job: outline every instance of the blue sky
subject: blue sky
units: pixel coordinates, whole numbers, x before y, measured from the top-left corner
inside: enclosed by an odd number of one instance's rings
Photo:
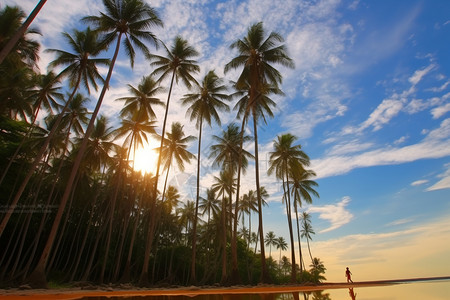
[[[280,183],[266,174],[268,154],[277,135],[288,132],[294,134],[311,160],[311,168],[316,172],[320,199],[315,199],[312,205],[302,207],[312,214],[312,224],[316,233],[313,237],[312,252],[326,264],[328,281],[343,281],[345,265],[351,267],[355,280],[389,278],[450,275],[450,93],[450,2],[445,0],[423,1],[408,0],[352,1],[329,0],[317,1],[290,0],[286,1],[259,0],[235,1],[160,1],[148,1],[159,13],[165,25],[163,29],[154,29],[155,34],[169,46],[177,33],[187,39],[201,54],[199,79],[212,68],[223,77],[223,66],[237,54],[228,49],[231,42],[243,37],[251,24],[262,20],[267,31],[276,31],[284,35],[287,48],[296,65],[294,70],[280,68],[284,78],[282,89],[287,96],[276,98],[275,117],[259,128],[261,181],[270,194],[269,206],[264,209],[264,232],[272,231],[288,240],[287,222],[280,195]],[[41,29],[43,35],[40,40],[44,48],[66,49],[60,32],[84,27],[79,18],[88,15],[95,15],[103,9],[100,0],[61,1],[48,1],[33,24]],[[137,85],[142,77],[152,71],[142,56],[138,56],[133,71],[125,58],[120,58],[101,112],[111,118],[112,124],[119,124],[117,113],[122,107],[114,99],[127,95],[127,84]],[[218,172],[206,158],[212,135],[220,133],[218,125],[205,129],[203,143],[201,184],[203,188],[209,187]],[[174,89],[168,122],[182,121],[188,134],[196,136],[198,132],[185,116],[186,109],[177,101],[187,90],[180,85]],[[182,188],[187,200],[194,195],[196,167],[193,162],[183,174],[173,168],[170,182]],[[242,184],[244,192],[254,188],[254,168],[251,164]],[[20,4],[28,14],[38,0],[5,1],[1,4]],[[43,72],[53,56],[42,52],[40,65]],[[234,112],[222,115],[223,126],[237,120]],[[229,72],[224,78],[235,81],[237,72]],[[278,260],[279,251],[273,250],[272,255]],[[194,143],[190,149],[195,154],[197,149]],[[248,150],[253,152],[253,146],[249,145]]]

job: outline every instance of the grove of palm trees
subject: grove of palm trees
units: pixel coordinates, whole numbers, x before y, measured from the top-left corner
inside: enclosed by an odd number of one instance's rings
[[[153,32],[164,24],[157,11],[142,0],[103,0],[103,11],[78,21],[85,28],[62,33],[67,44],[59,49],[44,49],[35,39],[41,32],[31,24],[0,64],[0,287],[16,286],[26,283],[33,287],[48,287],[49,282],[60,284],[91,283],[128,283],[145,286],[281,283],[303,283],[324,281],[325,266],[318,257],[314,257],[313,230],[310,217],[304,207],[319,196],[313,170],[309,169],[310,159],[294,134],[284,133],[273,137],[273,148],[270,153],[268,172],[262,172],[259,166],[258,130],[266,125],[266,119],[274,117],[275,99],[282,96],[283,75],[278,68],[295,68],[281,35],[266,28],[262,22],[251,25],[244,37],[236,37],[229,47],[236,55],[220,71],[239,74],[231,83],[220,77],[218,70],[201,70],[198,60],[201,54],[182,35],[163,42]],[[128,96],[112,99],[123,105],[115,120],[102,112],[102,102],[109,97],[108,88],[116,73],[115,69],[119,53],[127,55],[130,69],[134,67],[136,54],[145,56],[149,72],[138,82],[128,82]],[[270,178],[283,191],[280,200],[285,207],[286,237],[278,236],[264,224],[263,211],[270,196],[260,182],[262,176]],[[27,16],[20,7],[0,6],[0,49],[18,33]],[[159,140],[156,174],[139,172],[135,167],[136,151],[151,138]],[[171,185],[168,179],[171,173],[183,172],[187,164],[195,165],[196,188],[194,196],[185,194],[182,187]],[[187,134],[182,119],[169,124],[167,117],[172,101],[180,101],[197,134]],[[217,175],[212,186],[201,186],[201,159],[212,159]],[[254,164],[255,181],[253,190],[243,190],[241,181],[250,164]],[[40,50],[54,56],[46,71],[37,69]],[[203,145],[205,128],[214,130],[211,146]],[[222,116],[233,112],[239,122],[224,123]],[[172,98],[174,87],[186,92],[181,99]],[[157,107],[165,109],[163,116],[154,112]],[[87,109],[89,101],[95,101],[94,110]],[[108,69],[104,78],[101,68]]]

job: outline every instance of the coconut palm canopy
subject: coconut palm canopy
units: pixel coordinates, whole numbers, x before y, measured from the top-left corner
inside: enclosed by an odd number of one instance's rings
[[[123,110],[126,100],[130,111],[134,100],[145,86],[143,80],[157,68],[148,57],[165,57],[177,38],[183,39],[198,55],[188,57],[187,63],[198,64],[200,72],[190,70],[190,88],[180,77],[171,90],[167,124],[181,123],[185,136],[198,136],[198,119],[192,120],[181,100],[187,95],[199,92],[193,89],[212,70],[226,87],[228,96],[235,93],[234,82],[242,89],[227,104],[231,110],[218,110],[219,121],[202,127],[199,199],[208,199],[207,192],[225,172],[210,154],[216,138],[231,124],[245,125],[247,167],[240,180],[240,196],[255,193],[254,131],[251,113],[246,121],[244,109],[251,106],[245,60],[237,40],[244,40],[251,27],[261,22],[263,46],[267,58],[284,51],[293,64],[275,58],[258,78],[257,94],[272,101],[260,110],[257,128],[260,186],[265,188],[267,206],[263,206],[264,233],[273,232],[274,238],[283,237],[291,248],[281,176],[267,175],[276,137],[289,133],[296,137],[296,142],[309,157],[302,174],[317,174],[302,180],[312,180],[320,198],[311,192],[312,204],[299,193],[298,212],[308,212],[312,239],[302,238],[304,269],[309,271],[311,263],[308,242],[313,256],[326,267],[326,279],[332,281],[343,280],[343,270],[348,264],[360,280],[371,279],[371,273],[379,271],[400,277],[432,275],[448,275],[448,265],[429,252],[438,248],[444,253],[450,253],[449,234],[450,162],[450,64],[448,59],[450,27],[450,1],[432,1],[284,1],[233,1],[145,1],[160,18],[162,24],[152,22],[140,29],[151,32],[150,36],[137,31],[123,39],[111,79],[99,113],[113,130],[123,126],[121,116],[131,123],[133,114]],[[27,95],[37,94],[28,70],[20,67],[38,65],[40,74],[46,74],[50,63],[55,75],[68,66],[56,60],[58,53],[79,53],[67,39],[102,25],[81,21],[85,17],[107,12],[104,5],[115,1],[82,0],[78,1],[61,0],[45,4],[29,28],[28,39],[13,49],[15,56],[5,59],[0,70],[0,92],[0,115],[32,122],[36,103],[27,96],[23,102],[17,87],[27,90]],[[126,176],[118,171],[109,176],[106,170],[89,178],[90,168],[99,163],[93,154],[90,162],[83,162],[75,179],[76,191],[85,194],[71,204],[72,212],[87,222],[91,217],[104,225],[104,240],[111,239],[116,251],[122,251],[123,263],[145,247],[130,247],[129,240],[121,240],[109,226],[109,215],[102,215],[112,203],[90,210],[91,202],[79,202],[89,196],[110,199],[128,199],[114,204],[123,215],[117,215],[129,231],[128,239],[132,239],[135,224],[145,223],[149,217],[144,212],[140,218],[129,220],[123,216],[140,214],[136,207],[151,207],[150,202],[139,202],[139,195],[151,195],[154,184],[149,176],[136,180],[141,188],[124,198],[127,184]],[[161,218],[155,228],[166,225],[167,235],[152,242],[162,248],[174,240],[190,248],[192,225],[191,206],[196,200],[197,160],[184,161],[184,170],[171,163],[167,186],[180,193],[178,209],[173,208],[171,218],[177,215],[182,222]],[[65,121],[64,128],[51,145],[63,144],[68,146],[45,152],[44,158],[54,158],[55,162],[49,163],[52,172],[64,181],[69,176],[78,138],[91,114],[83,114],[83,120]],[[149,96],[156,104],[142,110],[155,132],[140,140],[158,152],[172,72],[160,80],[161,72],[152,77],[152,83],[161,87]],[[97,67],[84,75],[78,91],[90,99],[82,104],[92,113],[105,82],[97,78],[96,71],[105,79],[109,65],[102,59],[111,59],[116,48],[115,37],[111,33],[109,47],[96,53]],[[214,231],[221,223],[219,211],[205,211],[197,231],[200,238]],[[36,138],[34,146],[24,145],[20,147],[31,156],[38,150],[45,132],[14,127],[21,134]],[[22,18],[27,17],[38,1],[32,0],[4,0],[0,7],[19,6],[23,11]],[[239,231],[248,230],[250,220],[252,233],[258,230],[258,218],[254,209],[252,214],[239,215]],[[59,94],[64,95],[72,92],[77,78],[69,72],[61,76]],[[44,103],[38,112],[37,125],[45,129],[50,111]],[[109,278],[122,276],[122,269],[96,267]],[[113,164],[124,170],[131,165],[126,152]],[[107,182],[116,188],[103,195],[100,187],[97,194],[89,190]],[[5,44],[4,36],[11,36],[11,29],[0,23],[0,48]],[[81,246],[84,234],[96,234],[97,230],[80,227],[76,236]],[[158,189],[162,193],[166,171],[161,165]],[[273,243],[267,250],[276,261],[281,254]],[[198,157],[198,142],[191,142],[186,150]],[[60,266],[62,258],[49,256],[49,266]],[[249,249],[258,251],[262,243],[255,241],[249,243]],[[221,201],[230,195],[216,191],[215,197]],[[4,68],[14,66],[22,71],[13,74]],[[0,130],[17,126],[2,121]],[[114,141],[117,146],[125,146],[124,137]],[[92,247],[97,241],[90,235],[86,242]],[[18,146],[21,140],[13,135],[7,135]],[[25,260],[16,267],[24,270],[28,265]],[[14,184],[7,175],[1,184]],[[282,255],[289,258],[291,251],[282,249]],[[241,99],[240,106],[240,114],[233,108]],[[38,50],[40,59],[36,61],[32,54]],[[144,236],[140,230],[136,230],[136,239]],[[409,255],[403,260],[398,259],[404,251]],[[78,268],[75,254],[74,261],[70,269]],[[53,188],[46,181],[46,194]],[[78,128],[68,135],[67,128]],[[176,232],[174,223],[184,230]],[[17,222],[13,213],[9,222]],[[426,264],[427,270],[416,268]],[[68,241],[61,239],[61,248]],[[292,209],[295,197],[291,193]],[[9,169],[15,171],[14,162]]]

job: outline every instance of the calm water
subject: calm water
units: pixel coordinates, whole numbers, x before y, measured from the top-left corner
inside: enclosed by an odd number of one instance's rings
[[[193,297],[183,296],[155,296],[133,297],[86,297],[81,299],[86,300],[105,300],[109,299],[118,300],[214,300],[406,300],[450,300],[450,280],[438,281],[417,282],[374,287],[361,287],[350,289],[333,289],[321,291],[300,293],[272,294],[264,294],[256,295],[252,294],[230,295],[201,295]]]

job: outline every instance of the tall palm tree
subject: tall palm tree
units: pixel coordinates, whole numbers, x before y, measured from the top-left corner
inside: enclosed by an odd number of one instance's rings
[[[197,181],[196,204],[195,213],[198,217],[199,192],[200,188],[200,171],[201,149],[201,142],[203,122],[204,120],[210,127],[213,119],[217,124],[221,124],[218,111],[228,111],[229,107],[224,101],[229,100],[229,95],[225,94],[227,87],[223,84],[223,80],[216,75],[214,71],[209,71],[204,77],[201,84],[194,85],[194,92],[186,95],[181,99],[183,105],[189,105],[187,112],[190,116],[191,121],[196,120],[196,126],[199,130],[197,160]],[[196,282],[195,266],[196,260],[196,237],[197,221],[194,219],[193,230],[192,261],[191,272],[191,284]]]
[[[312,240],[312,236],[310,235],[315,234],[315,233],[312,227],[311,222],[311,216],[305,211],[303,211],[302,216],[302,224],[301,237],[303,237],[307,239],[308,250],[310,255],[311,261],[313,261],[313,258],[311,253],[309,240]]]
[[[300,166],[303,164],[309,164],[309,158],[301,149],[301,145],[293,145],[293,144],[297,138],[291,134],[287,134],[279,135],[274,142],[274,151],[270,153],[268,175],[275,173],[277,179],[282,179],[283,197],[286,205],[286,209],[291,247],[291,253],[292,269],[291,280],[293,283],[296,279],[296,272],[295,267],[296,263],[295,259],[294,238],[292,224],[291,209],[290,192],[288,182],[289,184],[289,179],[290,169],[294,166]]]
[[[72,49],[74,53],[53,49],[46,50],[57,54],[57,58],[49,64],[50,69],[60,66],[66,66],[58,76],[68,76],[73,90],[60,114],[54,123],[45,141],[36,155],[30,168],[20,187],[19,187],[7,213],[0,224],[0,237],[10,217],[10,216],[35,170],[39,164],[51,140],[57,131],[64,114],[76,93],[81,82],[85,85],[85,88],[89,91],[90,83],[96,90],[96,80],[102,78],[98,72],[97,65],[109,65],[109,60],[105,59],[97,59],[93,58],[105,49],[100,46],[97,33],[88,29],[85,31],[74,31],[74,37],[66,33],[62,34]],[[44,277],[39,275],[35,277],[40,281]]]
[[[255,158],[255,166],[256,186],[258,203],[259,225],[261,245],[261,256],[262,268],[261,281],[265,282],[269,280],[266,266],[263,239],[264,241],[262,214],[262,209],[259,179],[258,142],[257,129],[258,119],[264,118],[263,112],[271,115],[270,105],[262,95],[268,95],[264,87],[268,85],[277,87],[282,81],[281,73],[270,64],[280,64],[284,66],[293,68],[294,64],[287,54],[286,47],[282,45],[283,39],[279,33],[271,32],[266,39],[262,23],[256,23],[249,28],[246,36],[242,39],[240,39],[231,44],[230,49],[238,49],[238,56],[231,60],[225,67],[225,72],[242,67],[242,71],[236,83],[237,90],[245,89],[248,85],[248,100],[243,117],[243,125],[251,112],[253,118],[254,126]]]
[[[309,204],[313,203],[312,202],[312,196],[319,197],[318,192],[314,188],[319,185],[314,181],[310,179],[315,176],[316,176],[315,172],[311,170],[307,170],[303,167],[309,164],[309,162],[304,162],[304,163],[297,165],[291,167],[289,171],[291,180],[290,184],[292,189],[292,194],[294,197],[294,206],[296,218],[297,226],[297,234],[299,246],[300,264],[300,270],[302,270],[303,261],[303,257],[301,247],[301,241],[299,221],[298,207],[302,208],[302,200]]]
[[[168,131],[164,146],[161,153],[164,166],[167,171],[165,181],[163,192],[162,201],[164,201],[164,197],[170,168],[174,159],[177,164],[178,168],[182,173],[185,169],[184,164],[185,162],[189,163],[191,159],[196,158],[193,154],[187,150],[188,143],[196,139],[195,137],[190,135],[186,137],[182,126],[180,122],[172,123],[171,132]]]
[[[177,84],[180,79],[189,89],[194,82],[196,82],[192,74],[199,72],[200,68],[197,63],[193,58],[200,54],[185,40],[179,36],[175,36],[173,47],[169,48],[163,44],[166,56],[162,56],[149,53],[148,58],[151,62],[151,66],[155,67],[155,69],[152,73],[152,75],[159,75],[158,83],[170,76],[171,77],[162,129],[159,153],[162,152],[170,101],[174,80]],[[152,217],[147,234],[147,241],[143,266],[140,280],[141,284],[146,284],[148,280],[148,267],[150,251],[152,246],[154,229],[156,220]],[[155,185],[153,191],[153,201],[156,201],[157,190],[161,160],[161,155],[159,155],[155,177]],[[156,206],[156,202],[152,203],[153,210]]]
[[[170,99],[174,81],[178,84],[180,79],[189,89],[192,85],[192,83],[197,83],[192,74],[199,72],[200,68],[197,63],[198,62],[192,59],[200,54],[180,36],[176,36],[173,45],[170,49],[165,45],[163,44],[166,56],[162,56],[154,54],[149,54],[147,58],[151,61],[151,66],[155,67],[155,69],[152,73],[152,75],[159,76],[158,83],[171,76],[171,78],[163,123],[161,137],[165,137],[165,132],[168,112],[169,110]],[[159,172],[161,161],[161,156],[159,156],[157,165],[156,178],[154,193],[156,196]],[[162,153],[163,144],[163,140],[162,138],[159,153]]]
[[[96,26],[96,31],[104,33],[103,45],[108,46],[116,40],[116,45],[106,79],[90,121],[86,130],[85,137],[82,142],[78,153],[75,159],[74,164],[58,209],[50,234],[36,268],[30,276],[30,279],[38,286],[46,286],[45,275],[45,268],[52,245],[66,204],[72,189],[75,178],[84,155],[89,138],[94,128],[94,124],[98,114],[104,97],[110,81],[122,40],[132,67],[134,66],[135,51],[133,46],[137,47],[146,54],[150,54],[148,48],[142,41],[146,41],[151,43],[156,46],[158,41],[152,32],[147,30],[154,26],[161,26],[162,23],[154,9],[141,0],[102,0],[107,12],[103,13],[99,16],[89,16],[84,18],[84,20],[93,24]]]

